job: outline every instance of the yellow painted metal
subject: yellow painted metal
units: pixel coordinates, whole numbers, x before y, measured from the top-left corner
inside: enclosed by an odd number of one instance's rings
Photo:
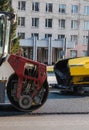
[[[87,77],[87,79],[89,79],[89,77],[86,76],[73,76],[72,80],[73,84],[89,84],[89,80],[88,80],[86,82],[85,77]]]
[[[82,57],[78,58],[70,59],[68,62],[69,67],[70,71],[70,76],[87,76],[89,75],[89,57]],[[79,77],[77,77],[77,78],[78,78]]]

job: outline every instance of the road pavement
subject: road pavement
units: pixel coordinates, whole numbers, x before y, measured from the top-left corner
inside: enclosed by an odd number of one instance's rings
[[[56,114],[54,115],[26,115],[14,116],[0,117],[0,130],[89,130],[89,115],[87,114],[81,114],[81,115],[79,114],[75,115],[77,114],[71,115],[73,114],[69,115],[62,115],[64,114],[60,115]]]
[[[75,95],[71,94],[73,93],[69,94],[64,94],[60,93],[60,89],[58,92],[58,89],[56,93],[56,91],[54,92],[50,92],[49,95],[48,99],[44,105],[39,109],[34,112],[37,113],[89,113],[89,95],[81,95],[83,96]],[[52,83],[57,83],[55,76],[53,73],[51,74],[52,73],[48,74],[48,80],[49,84]]]
[[[48,97],[47,101],[45,103],[42,107],[32,113],[35,114],[54,114],[69,113],[89,113],[89,95],[81,95],[83,96],[76,95],[71,94],[73,93],[68,93],[66,94],[60,93],[60,89],[59,91],[57,90],[58,91],[54,90],[56,91],[50,91]],[[54,74],[48,74],[48,82],[51,83],[53,82],[56,83],[56,80]],[[0,107],[0,115],[2,115],[2,111],[5,116],[6,115],[8,115],[8,112],[10,114],[11,112],[15,114],[14,110],[9,111],[9,112],[7,110],[7,106],[5,111],[5,109],[4,108],[4,113],[3,111],[3,107]]]
[[[35,111],[32,113],[26,113],[17,111],[17,110],[10,106],[6,107],[0,107],[0,130],[89,130],[89,113],[88,115],[89,109],[89,96],[81,96],[69,94],[61,94],[61,93],[57,91],[53,92],[51,91],[49,94],[47,102],[39,109]],[[48,78],[49,81],[54,81],[55,77],[52,76],[54,75],[50,75]],[[62,113],[67,113],[65,114]]]

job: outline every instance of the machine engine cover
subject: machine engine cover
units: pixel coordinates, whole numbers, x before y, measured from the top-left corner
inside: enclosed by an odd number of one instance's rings
[[[89,84],[89,57],[78,57],[80,58],[75,58],[60,60],[54,65],[54,70],[58,84],[67,85],[69,86],[82,84],[83,85],[85,84]]]

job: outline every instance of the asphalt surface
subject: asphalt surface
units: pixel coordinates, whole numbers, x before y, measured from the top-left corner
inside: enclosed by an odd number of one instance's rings
[[[31,113],[20,112],[14,108],[10,104],[8,105],[0,106],[0,130],[55,130],[53,129],[58,130],[89,130],[89,96],[87,95],[82,95],[82,96],[71,94],[73,93],[65,93],[65,94],[55,90],[56,91],[51,90],[49,93],[48,98],[45,104],[39,109]],[[54,75],[52,74],[53,75],[49,75],[48,78],[49,83],[56,82]]]
[[[33,115],[35,116],[27,115],[14,116],[0,117],[0,130],[89,130],[89,117],[88,113],[86,116],[86,114],[80,115],[76,114],[78,115],[62,115],[64,114],[60,115],[56,114],[57,115]]]
[[[35,111],[29,114],[39,114],[37,115],[42,114],[40,115],[45,114],[63,114],[63,113],[67,114],[71,113],[69,114],[73,113],[71,114],[82,113],[89,113],[89,95],[75,95],[71,93],[61,93],[60,90],[56,90],[54,91],[50,90],[47,101],[45,103],[42,107]],[[15,109],[10,105],[4,105],[6,106],[2,105],[4,106],[0,106],[0,116],[4,116],[19,115],[26,114],[23,112],[18,111]],[[51,83],[56,83],[56,79],[54,75],[55,74],[49,74],[48,77],[48,82]]]

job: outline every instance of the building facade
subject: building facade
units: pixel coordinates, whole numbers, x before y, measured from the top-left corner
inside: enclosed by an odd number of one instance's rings
[[[57,59],[61,58],[62,53],[64,53],[63,50],[63,43],[64,45],[66,40],[66,44],[70,44],[70,46],[71,47],[66,48],[66,52],[65,56],[66,58],[73,57],[78,57],[87,55],[88,32],[89,28],[89,0],[12,0],[12,5],[15,11],[18,16],[18,21],[17,36],[22,35],[21,45],[24,49],[25,55],[30,58],[42,62],[46,63],[51,64],[57,61]],[[47,39],[51,39],[51,44],[47,44]],[[34,42],[34,37],[36,37],[36,42]],[[36,45],[34,43],[41,43]],[[49,53],[50,50],[50,55]]]

